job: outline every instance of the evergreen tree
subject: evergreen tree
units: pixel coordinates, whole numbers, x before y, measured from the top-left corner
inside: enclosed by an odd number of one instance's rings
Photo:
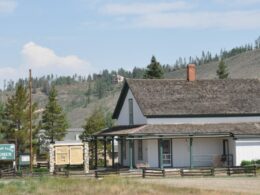
[[[86,122],[84,126],[83,125],[84,131],[80,137],[82,140],[86,140],[89,138],[95,133],[105,128],[106,124],[106,121],[103,110],[100,108],[95,110],[94,110],[92,114],[86,120]],[[95,159],[94,150],[95,145],[93,142],[89,142],[89,155],[90,153],[89,162],[90,167],[94,168],[94,157]],[[101,153],[102,147],[102,146],[100,142],[98,142],[98,149]]]
[[[57,97],[57,92],[54,86],[52,86],[49,94],[48,101],[48,102],[43,113],[42,120],[42,127],[45,131],[45,138],[49,139],[52,143],[56,140],[62,140],[64,137],[66,133],[66,129],[68,128],[68,125],[65,114],[63,112],[62,107],[58,104]]]
[[[222,58],[219,63],[218,68],[219,69],[215,72],[217,73],[219,79],[224,79],[228,78],[229,73],[228,72],[227,66],[224,61],[223,58]]]
[[[104,113],[101,108],[94,110],[90,117],[89,116],[86,120],[86,122],[84,126],[83,125],[84,131],[81,136],[81,139],[85,139],[89,137],[94,133],[101,130],[101,129],[105,128],[106,124],[106,120],[104,116]]]
[[[0,100],[0,134],[3,134],[4,128],[4,106],[2,102]],[[0,138],[1,140],[1,136]]]
[[[15,94],[8,99],[5,109],[4,124],[6,139],[13,139],[17,140],[18,148],[19,152],[25,152],[27,148],[28,150],[29,144],[29,96],[26,89],[22,84],[18,85],[16,89]],[[34,122],[36,118],[36,114],[34,112],[36,109],[36,104],[33,104],[32,109],[32,113],[33,120]],[[36,127],[33,123],[33,137],[35,136],[36,132]]]
[[[146,70],[144,74],[144,78],[147,79],[162,79],[164,76],[163,68],[161,66],[159,62],[157,62],[156,58],[153,56],[152,55],[151,63],[148,65]]]

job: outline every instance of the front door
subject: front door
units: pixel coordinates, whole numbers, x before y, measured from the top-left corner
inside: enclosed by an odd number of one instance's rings
[[[172,165],[171,148],[171,140],[169,139],[165,140],[164,139],[162,145],[163,149],[163,166],[170,166]]]

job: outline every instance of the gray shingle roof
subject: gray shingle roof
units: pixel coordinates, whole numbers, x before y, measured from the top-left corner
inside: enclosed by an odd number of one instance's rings
[[[97,135],[107,136],[111,135],[125,136],[130,135],[128,136],[155,135],[171,135],[175,136],[182,135],[186,136],[193,135],[220,135],[224,134],[228,135],[232,134],[237,135],[256,135],[260,136],[260,123],[222,123],[218,124],[171,124],[167,125],[163,124],[159,125],[147,125],[125,126],[121,126],[113,127],[109,129],[106,129],[96,134]]]
[[[148,117],[155,116],[176,116],[199,115],[260,115],[260,79],[242,79],[212,80],[200,80],[189,82],[185,80],[161,79],[155,79],[151,80],[147,79],[127,79],[124,86],[114,113],[113,117],[117,118],[129,87],[132,92],[143,114]]]

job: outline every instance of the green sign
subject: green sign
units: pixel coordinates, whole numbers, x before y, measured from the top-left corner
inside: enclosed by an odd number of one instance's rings
[[[0,144],[0,160],[11,160],[9,161],[13,160],[11,161],[15,160],[15,145],[13,144]]]
[[[19,156],[19,165],[30,165],[30,155],[26,154],[23,154]]]

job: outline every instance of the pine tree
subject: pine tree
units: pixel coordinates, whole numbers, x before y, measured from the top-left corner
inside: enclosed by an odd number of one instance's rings
[[[101,108],[97,108],[99,109],[94,110],[90,117],[87,118],[86,121],[85,125],[83,126],[84,130],[80,137],[82,140],[86,140],[89,138],[95,133],[105,128],[106,124],[106,121],[103,110]],[[94,157],[95,159],[94,150],[95,145],[93,142],[89,142],[89,152],[90,156],[89,159],[89,163],[91,167],[94,167]],[[102,143],[98,142],[98,149],[101,153],[102,148],[101,144]]]
[[[66,133],[66,129],[68,128],[68,125],[65,114],[63,112],[62,107],[58,104],[57,97],[57,92],[54,86],[52,86],[49,95],[48,100],[49,100],[47,104],[43,113],[42,120],[42,127],[45,131],[45,138],[49,139],[53,144],[55,140],[62,140],[64,137]]]
[[[162,79],[164,77],[164,73],[163,69],[160,64],[161,63],[157,62],[156,58],[153,56],[152,55],[151,61],[152,62],[148,65],[146,70],[144,74],[144,78],[147,79]]]
[[[228,78],[229,73],[228,72],[227,66],[224,61],[223,58],[222,58],[219,63],[218,68],[219,69],[215,72],[217,73],[219,79],[224,79]]]
[[[25,152],[27,148],[28,150],[29,144],[29,96],[26,89],[22,84],[18,85],[16,89],[15,94],[8,99],[5,109],[4,124],[5,133],[6,139],[13,139],[17,140],[18,148],[19,152]],[[33,104],[32,108],[33,118],[33,123],[34,122],[37,116],[34,112],[36,109],[37,105]],[[33,137],[35,137],[36,131],[36,125],[33,124]]]
[[[0,133],[2,136],[4,129],[4,106],[2,102],[0,100]],[[1,141],[1,136],[0,139]]]
[[[106,126],[106,121],[104,115],[104,114],[101,108],[94,110],[90,117],[87,118],[86,121],[85,125],[83,126],[84,130],[83,134],[81,136],[82,139],[85,139],[92,135],[94,133],[101,130],[102,129]]]

